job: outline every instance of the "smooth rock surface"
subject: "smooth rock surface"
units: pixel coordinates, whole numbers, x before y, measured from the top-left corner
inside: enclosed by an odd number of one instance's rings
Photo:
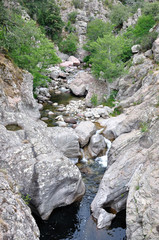
[[[94,157],[98,156],[98,154],[99,154],[103,151],[106,146],[106,144],[104,140],[104,137],[101,135],[97,133],[91,137],[90,142],[88,146],[88,150],[91,156]]]
[[[13,66],[12,62],[3,55],[0,55],[0,62],[2,67],[0,67],[0,104],[1,108],[0,113],[0,156],[1,168],[6,169],[16,182],[20,188],[20,192],[24,195],[30,194],[31,200],[31,205],[34,211],[38,213],[43,219],[47,219],[52,212],[54,208],[70,204],[80,197],[82,197],[85,191],[85,187],[79,170],[63,153],[59,151],[54,144],[54,128],[46,128],[46,124],[38,119],[40,115],[38,109],[38,105],[33,97],[32,86],[32,78],[31,74],[24,72]],[[9,124],[15,124],[21,127],[23,129],[16,131],[9,131],[4,127]],[[79,146],[76,136],[74,138],[76,145]]]
[[[83,147],[88,143],[91,136],[95,133],[96,129],[95,124],[90,121],[81,121],[77,126],[75,129],[75,131],[77,134],[79,138],[79,141],[81,145],[81,147]]]

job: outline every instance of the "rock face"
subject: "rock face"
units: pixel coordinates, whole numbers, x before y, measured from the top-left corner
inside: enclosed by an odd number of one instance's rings
[[[74,130],[71,128],[60,128],[56,127],[52,132],[51,137],[54,143],[54,144],[66,157],[71,158],[78,158],[80,155],[80,151],[78,137]]]
[[[7,173],[7,172],[1,169],[0,170],[0,223],[0,239],[9,239],[38,240],[40,235],[39,231],[36,225],[34,218],[32,217],[30,209],[20,196],[17,185],[15,183],[12,179]]]
[[[91,205],[93,215],[97,220],[97,226],[100,228],[110,225],[111,220],[114,216],[106,211],[107,207],[110,207],[118,212],[121,210],[126,208],[127,214],[127,236],[128,240],[158,239],[158,230],[159,228],[157,204],[158,206],[158,169],[159,137],[158,132],[159,122],[158,118],[159,114],[158,103],[159,79],[159,74],[158,70],[155,70],[155,66],[150,59],[144,58],[142,63],[140,63],[131,67],[129,75],[123,78],[119,79],[118,85],[119,87],[118,97],[120,101],[120,105],[123,109],[122,115],[102,121],[99,123],[106,128],[104,132],[108,135],[111,133],[115,139],[112,144],[109,154],[108,167],[100,184],[98,192]],[[149,69],[153,69],[149,73]],[[145,67],[143,72],[143,66]],[[125,81],[127,77],[127,82]]]
[[[154,59],[158,64],[159,60],[159,38],[157,38],[155,42],[153,44],[152,50],[154,55]]]
[[[106,83],[95,79],[92,75],[86,72],[82,71],[80,72],[79,72],[71,82],[69,85],[70,89],[73,93],[74,94],[78,96],[82,96],[86,95],[86,105],[91,106],[91,99],[93,95],[96,95],[97,97],[98,102],[102,101],[105,94],[107,94],[107,87]]]
[[[89,152],[92,157],[95,157],[99,155],[97,154],[100,154],[106,146],[106,144],[104,140],[104,137],[101,135],[97,133],[91,137],[90,142],[88,148]]]
[[[84,194],[85,190],[84,184],[82,180],[81,175],[77,167],[66,157],[64,155],[69,155],[71,150],[74,149],[74,154],[78,154],[79,146],[77,143],[77,136],[72,134],[72,138],[75,142],[73,147],[66,143],[65,143],[63,134],[61,135],[62,139],[58,136],[59,143],[62,142],[65,147],[63,153],[58,150],[58,146],[55,146],[55,134],[53,128],[47,128],[45,123],[37,119],[39,116],[38,105],[34,99],[32,93],[32,76],[26,72],[16,69],[13,65],[4,55],[0,55],[0,104],[1,108],[0,115],[0,156],[1,168],[6,169],[20,187],[20,192],[24,195],[29,194],[31,201],[30,203],[32,207],[43,219],[47,219],[53,210],[55,208],[69,204],[70,204]],[[20,126],[22,130],[14,131],[10,131],[6,129],[8,124],[16,124]]]
[[[94,0],[90,1],[86,0],[81,0],[77,2],[72,2],[72,0],[66,0],[68,1],[62,0],[56,1],[58,5],[59,4],[61,11],[61,16],[63,21],[67,23],[69,19],[69,14],[72,12],[77,12],[76,22],[75,22],[74,26],[76,30],[77,36],[78,34],[79,43],[77,56],[81,59],[82,61],[85,55],[85,52],[82,47],[85,42],[86,38],[87,24],[90,20],[91,19],[99,18],[105,21],[108,21],[107,16],[109,12],[108,8],[104,5],[102,1]],[[111,1],[115,3],[115,0]]]
[[[89,141],[90,137],[95,133],[96,129],[95,124],[90,121],[81,121],[75,129],[76,132],[79,138],[79,141],[82,147],[86,145]]]

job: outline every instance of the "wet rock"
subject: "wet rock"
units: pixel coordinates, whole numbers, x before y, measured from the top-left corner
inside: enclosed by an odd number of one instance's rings
[[[59,127],[67,127],[68,124],[62,121],[58,121],[56,122]]]
[[[64,118],[64,121],[67,123],[76,124],[77,122],[78,121],[74,118]]]
[[[89,145],[88,144],[88,149],[91,156],[94,157],[98,156],[104,149],[106,146],[106,142],[105,144],[104,138],[103,136],[97,133],[91,137]]]
[[[33,217],[32,217],[30,209],[27,205],[22,199],[17,186],[13,180],[7,173],[5,170],[0,169],[0,206],[1,211],[0,224],[0,239],[9,239],[38,240],[40,236],[40,233],[38,228]],[[23,196],[24,198],[25,200],[25,196]]]
[[[81,121],[75,129],[76,132],[79,138],[79,141],[82,147],[86,145],[89,141],[90,137],[95,133],[96,129],[95,124],[94,124],[90,121]]]
[[[42,117],[41,120],[43,121],[47,121],[48,119],[48,117]]]

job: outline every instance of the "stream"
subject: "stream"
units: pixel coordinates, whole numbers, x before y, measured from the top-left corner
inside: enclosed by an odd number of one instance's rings
[[[126,217],[126,211],[119,212],[116,217],[113,221],[111,227],[108,229],[104,228],[100,230],[97,229],[96,224],[94,220],[91,215],[90,208],[91,203],[96,194],[101,180],[104,173],[106,169],[106,164],[103,165],[103,159],[107,159],[107,155],[101,157],[96,161],[92,159],[86,160],[87,156],[83,156],[83,160],[79,160],[77,164],[81,172],[86,188],[86,192],[81,201],[78,201],[68,206],[55,209],[50,217],[46,222],[42,220],[36,216],[34,216],[35,218],[41,233],[40,240],[99,240],[126,240],[126,225],[125,221]],[[41,117],[46,117],[49,110],[55,112],[55,116],[50,116],[45,122],[51,127],[56,125],[55,118],[59,113],[57,113],[55,108],[51,103],[47,104],[45,103],[42,111],[41,112]],[[57,95],[59,96],[52,95],[51,100],[52,102],[56,102],[59,104],[68,104],[70,100],[80,99],[75,97],[68,94]],[[107,146],[110,148],[110,141],[106,139]],[[102,132],[98,130],[99,134]],[[108,148],[106,152],[108,154]]]

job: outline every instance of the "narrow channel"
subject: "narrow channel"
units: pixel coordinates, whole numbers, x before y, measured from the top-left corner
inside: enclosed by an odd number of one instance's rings
[[[35,218],[41,233],[40,240],[103,240],[126,240],[126,226],[125,221],[126,215],[125,211],[120,212],[114,220],[111,227],[107,230],[106,228],[98,230],[95,222],[91,215],[90,208],[91,203],[96,194],[101,180],[106,168],[99,163],[92,159],[90,159],[86,162],[78,161],[77,165],[81,172],[86,187],[86,191],[81,201],[78,201],[68,206],[55,209],[50,217],[46,222],[42,220],[36,216],[34,216]],[[59,96],[57,98],[53,97],[53,102],[58,102],[58,104],[66,104],[73,98],[67,94],[63,97]],[[54,111],[53,107],[49,104],[45,104],[42,112],[42,116],[45,116],[45,113],[49,110]],[[55,126],[54,119],[50,118],[50,119],[46,121],[49,126]]]

